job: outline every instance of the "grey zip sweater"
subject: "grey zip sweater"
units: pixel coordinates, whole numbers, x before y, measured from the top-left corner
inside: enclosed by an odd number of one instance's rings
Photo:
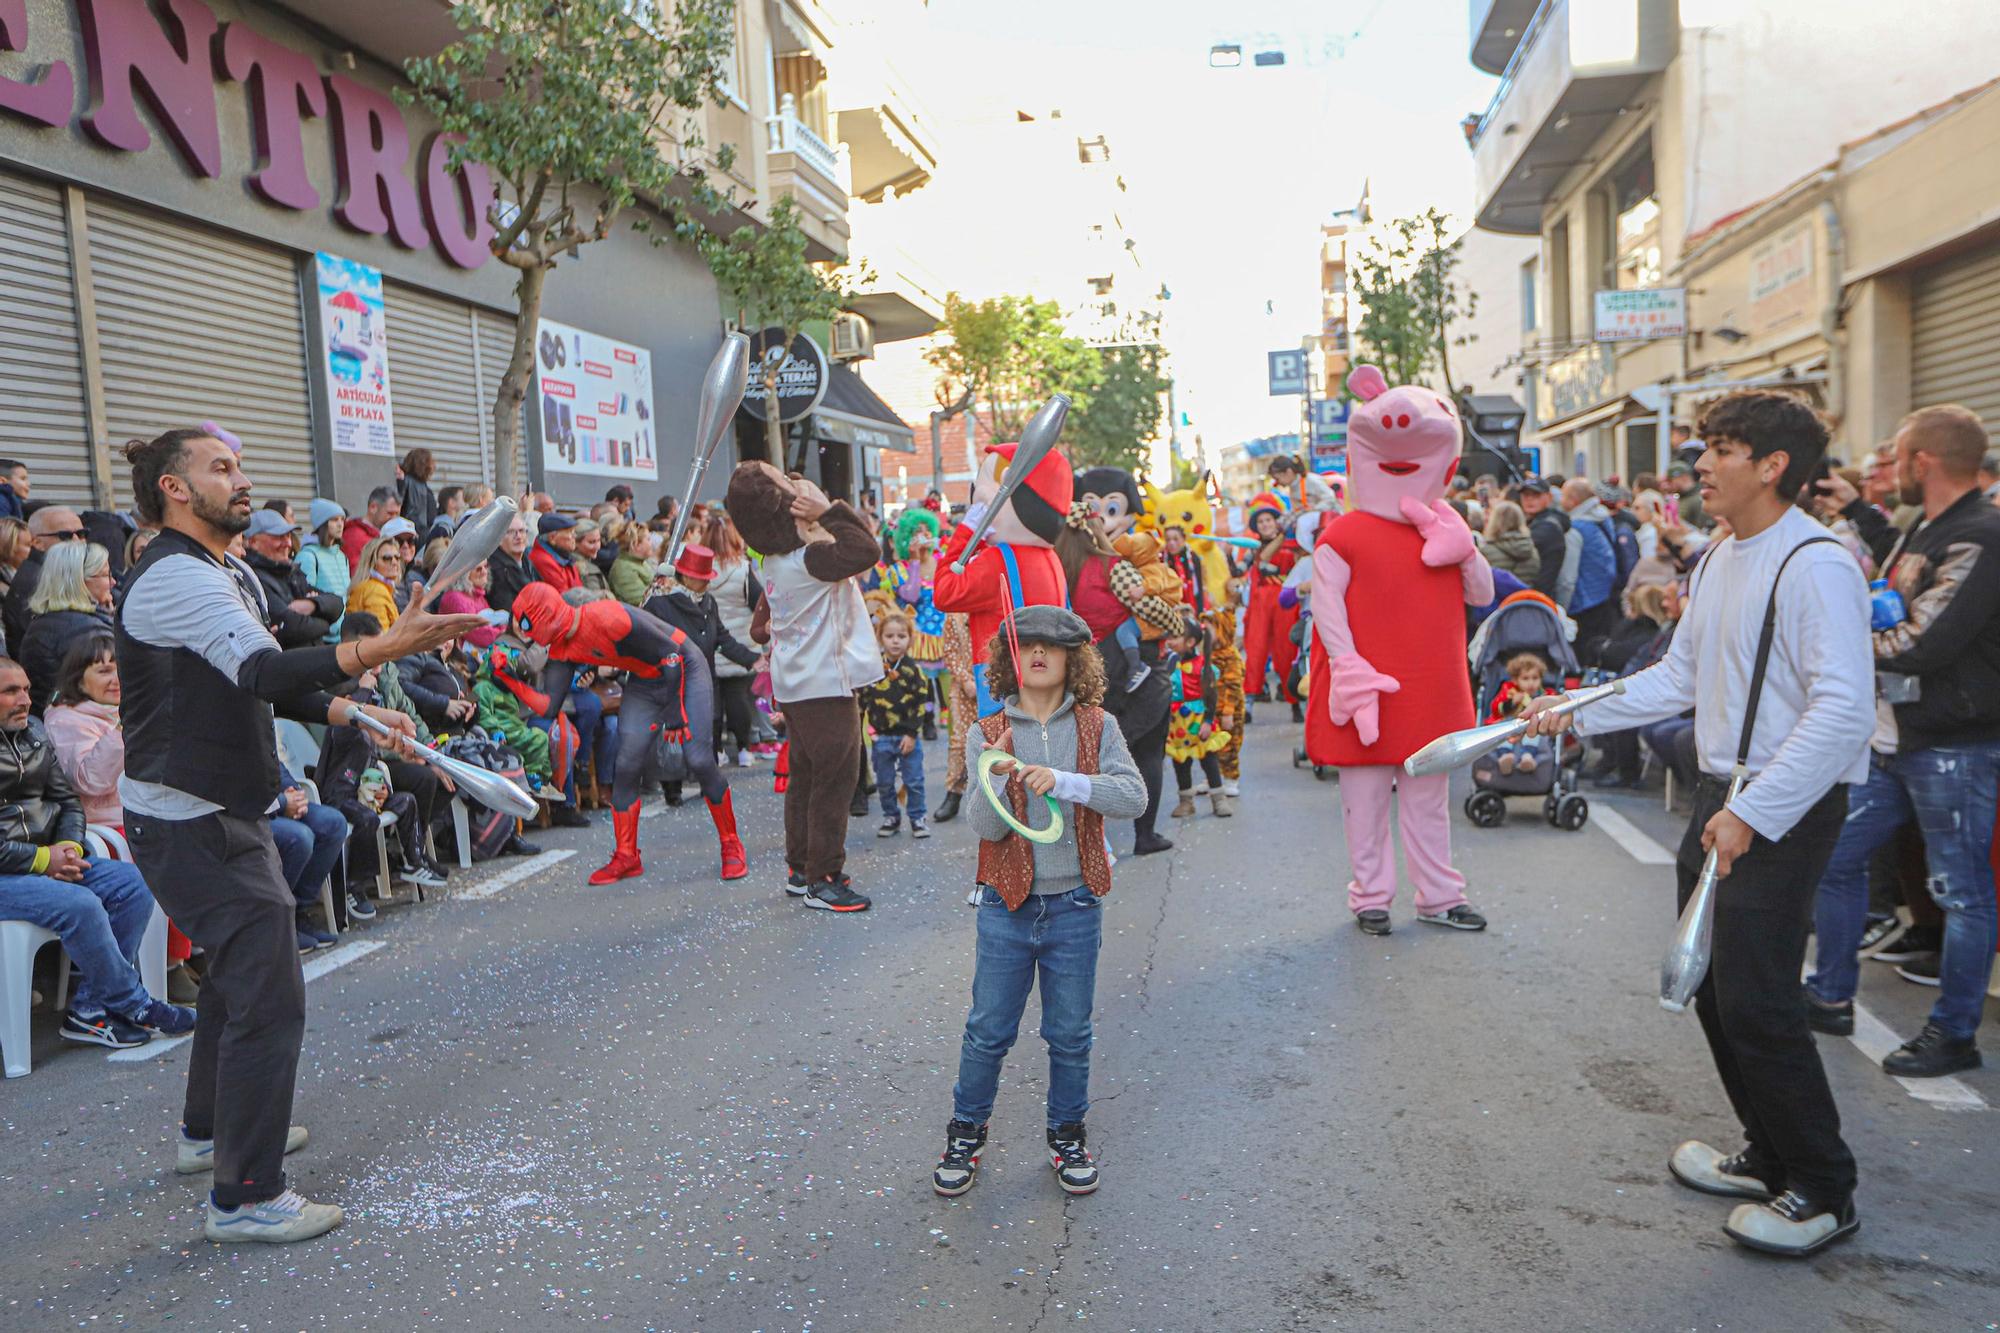
[[[1147,791],[1115,719],[1106,714],[1099,749],[1098,772],[1088,778],[1090,791],[1086,806],[1108,819],[1134,819],[1146,809]],[[1025,764],[1050,767],[1060,774],[1074,775],[1077,762],[1077,735],[1073,698],[1066,694],[1060,706],[1045,724],[1023,710],[1015,697],[1008,700],[1004,712],[1012,728],[1014,755]],[[1035,877],[1032,892],[1036,895],[1071,892],[1085,884],[1076,840],[1077,806],[1070,801],[1058,800],[1065,824],[1065,834],[1054,843],[1033,846]],[[982,793],[972,792],[965,807],[972,830],[983,840],[998,841],[1012,832]],[[967,766],[973,771],[985,746],[983,729],[975,724],[968,732]],[[1046,817],[1031,797],[1028,824],[1043,828]],[[993,780],[994,790],[1004,793],[1004,780],[996,774]]]

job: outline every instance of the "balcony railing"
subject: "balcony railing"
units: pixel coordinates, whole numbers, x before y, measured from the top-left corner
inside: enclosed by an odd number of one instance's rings
[[[788,152],[845,191],[839,155],[831,145],[798,118],[795,98],[789,92],[782,97],[779,112],[767,118],[771,153]]]

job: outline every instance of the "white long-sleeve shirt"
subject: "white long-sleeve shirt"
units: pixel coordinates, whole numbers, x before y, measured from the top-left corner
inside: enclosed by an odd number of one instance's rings
[[[1776,629],[1747,766],[1752,779],[1729,808],[1768,840],[1780,838],[1837,783],[1861,783],[1868,778],[1867,745],[1875,723],[1867,583],[1853,558],[1839,543],[1818,543],[1793,557],[1778,592]],[[1626,680],[1626,691],[1578,713],[1579,730],[1600,734],[1655,722],[1695,708],[1697,758],[1704,773],[1726,777],[1735,764],[1762,625],[1774,578],[1787,553],[1825,530],[1802,512],[1790,508],[1782,519],[1752,539],[1727,538],[1703,560],[1693,580],[1688,605],[1664,659]]]

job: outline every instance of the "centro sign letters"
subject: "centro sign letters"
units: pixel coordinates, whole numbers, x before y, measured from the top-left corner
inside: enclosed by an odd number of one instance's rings
[[[305,167],[303,122],[324,117],[329,121],[340,197],[332,208],[337,221],[357,233],[386,237],[407,250],[433,245],[446,260],[464,269],[477,268],[487,260],[493,228],[486,214],[496,194],[488,170],[476,162],[449,170],[450,139],[439,133],[414,155],[407,124],[391,96],[343,75],[322,75],[310,59],[240,21],[222,26],[202,0],[169,0],[158,14],[146,0],[73,0],[86,56],[87,105],[79,119],[84,132],[108,149],[139,153],[151,148],[151,136],[137,109],[142,98],[188,167],[199,176],[217,180],[224,170],[215,83],[238,83],[247,90],[257,161],[246,181],[255,193],[274,206],[306,211],[322,203]],[[22,80],[0,75],[0,110],[49,128],[67,125],[76,115],[76,77],[67,61],[53,61]],[[0,52],[27,50],[27,0],[0,0]]]

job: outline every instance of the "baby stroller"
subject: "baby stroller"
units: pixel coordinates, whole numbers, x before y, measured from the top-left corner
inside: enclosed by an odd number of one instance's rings
[[[1476,700],[1477,717],[1484,719],[1507,676],[1505,662],[1525,651],[1533,651],[1543,659],[1548,683],[1577,679],[1581,670],[1569,637],[1574,626],[1544,595],[1526,590],[1511,596],[1481,625],[1468,652],[1477,683]],[[1463,804],[1466,816],[1479,828],[1497,827],[1505,821],[1509,796],[1543,796],[1543,815],[1554,828],[1579,831],[1588,821],[1588,800],[1579,792],[1583,747],[1573,734],[1565,733],[1552,759],[1540,762],[1532,772],[1500,772],[1497,753],[1483,756],[1471,768],[1475,788]]]

